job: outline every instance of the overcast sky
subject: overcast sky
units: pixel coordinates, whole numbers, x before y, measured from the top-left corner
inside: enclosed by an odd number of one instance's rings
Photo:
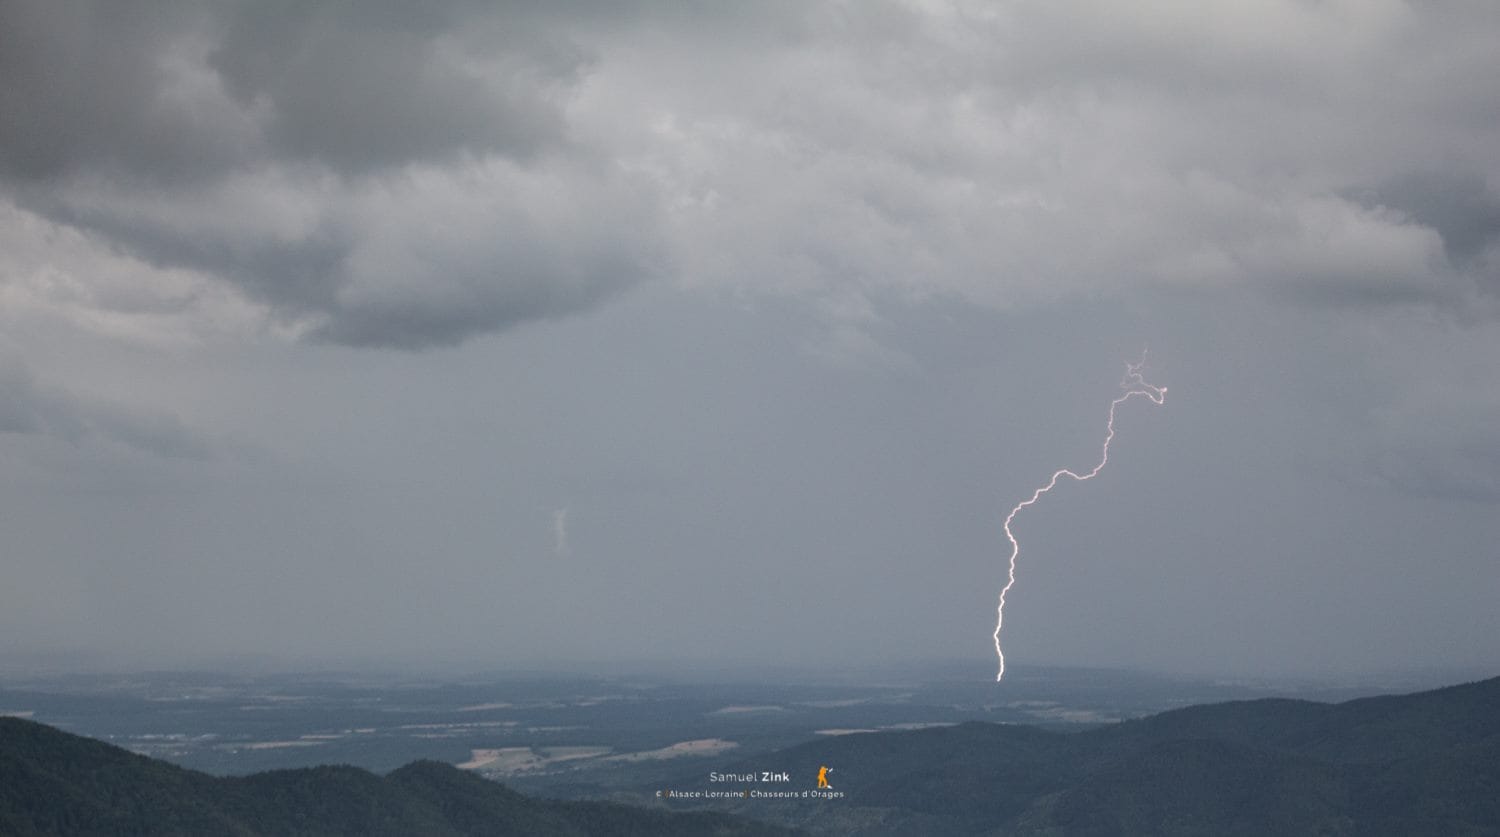
[[[1422,667],[1500,668],[1500,10],[1492,2],[1169,2],[559,3],[0,3],[0,658],[194,666],[248,657],[292,665],[378,659],[484,666],[619,659],[844,665],[882,659],[958,658],[991,677],[994,602],[1005,575],[1004,513],[1060,467],[1092,468],[1123,366],[1149,347],[1148,381],[1171,389],[1165,405],[1123,405],[1109,467],[1092,483],[1065,484],[1015,521],[1022,552],[1004,635],[1010,666],[1063,663],[1234,673],[1338,673]]]

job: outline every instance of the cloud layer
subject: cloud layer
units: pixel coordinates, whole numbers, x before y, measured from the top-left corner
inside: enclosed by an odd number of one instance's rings
[[[583,154],[568,139],[564,106],[584,67],[580,52],[533,25],[451,4],[432,11],[239,4],[197,12],[100,4],[69,7],[8,3],[3,36],[7,83],[0,99],[0,167],[13,205],[117,247],[151,267],[192,271],[230,284],[246,299],[314,338],[349,344],[415,348],[446,344],[522,322],[584,310],[656,271],[653,206],[617,165]],[[84,280],[108,285],[107,274]]]
[[[1493,314],[1500,235],[1500,131],[1488,106],[1500,93],[1490,47],[1497,24],[1486,5],[1245,3],[1208,11],[1173,3],[1058,8],[1045,3],[784,5],[688,13],[646,5],[545,11],[452,2],[423,7],[230,4],[201,9],[7,3],[0,51],[8,81],[0,96],[0,172],[12,204],[119,248],[149,265],[211,276],[308,337],[356,346],[429,347],[588,309],[649,278],[810,300],[838,325],[856,324],[873,299],[949,297],[1004,308],[1162,287],[1250,286],[1303,304],[1420,304]]]

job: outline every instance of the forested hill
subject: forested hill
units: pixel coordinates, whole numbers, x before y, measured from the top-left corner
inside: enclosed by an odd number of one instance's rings
[[[1500,834],[1500,678],[1432,691],[1327,704],[1275,699],[1196,706],[1075,734],[982,722],[928,730],[832,736],[740,763],[714,765],[727,773],[780,768],[810,782],[820,764],[832,767],[838,800],[786,800],[786,805],[749,802],[727,812],[673,812],[586,801],[536,800],[442,763],[416,762],[383,777],[348,766],[276,771],[238,778],[214,778],[24,720],[0,717],[0,834],[349,834],[516,834],[725,835],[787,833],[729,813],[752,815],[825,834]],[[667,787],[692,787],[704,777],[701,763]]]
[[[786,830],[717,813],[701,812],[673,813],[598,802],[559,802],[533,799],[443,763],[414,762],[383,777],[352,767],[337,766],[267,772],[239,778],[222,778],[188,770],[26,720],[0,717],[0,834],[15,837],[27,835],[501,835],[752,835],[792,833]]]
[[[917,731],[845,735],[790,748],[762,761],[801,772],[834,766],[835,786],[847,796],[838,803],[774,808],[781,822],[845,834],[1500,834],[1500,678],[1421,693],[1360,699],[1338,704],[1271,699],[1196,706],[1079,733],[980,723]]]

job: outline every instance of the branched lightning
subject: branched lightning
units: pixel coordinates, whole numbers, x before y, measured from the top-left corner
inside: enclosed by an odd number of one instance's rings
[[[1107,431],[1103,442],[1100,461],[1089,472],[1080,475],[1069,469],[1061,469],[1055,472],[1046,484],[1036,489],[1030,497],[1013,507],[1005,518],[1003,530],[1012,547],[1008,562],[1008,578],[999,595],[996,626],[993,635],[995,649],[999,662],[997,682],[1003,679],[1005,671],[1005,659],[1001,645],[1000,637],[1007,595],[1016,582],[1016,563],[1019,552],[1019,544],[1011,529],[1012,521],[1022,509],[1032,505],[1055,487],[1061,477],[1067,476],[1077,481],[1086,481],[1097,475],[1107,463],[1110,444],[1115,434],[1114,422],[1117,407],[1136,396],[1144,396],[1157,405],[1163,405],[1168,388],[1154,386],[1146,382],[1140,373],[1145,363],[1144,352],[1140,363],[1128,364],[1121,386],[1126,391],[1111,402],[1108,412]]]

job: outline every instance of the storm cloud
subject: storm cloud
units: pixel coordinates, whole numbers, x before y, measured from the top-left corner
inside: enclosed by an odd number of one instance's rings
[[[1500,93],[1484,36],[1492,14],[1482,6],[1248,4],[1200,14],[1171,6],[1058,10],[1041,3],[923,8],[886,3],[687,14],[652,9],[540,11],[453,2],[429,6],[225,4],[205,8],[7,3],[0,159],[11,201],[48,219],[94,233],[154,264],[204,271],[318,339],[360,346],[427,347],[587,309],[650,277],[815,298],[832,311],[870,294],[946,295],[1002,309],[1157,285],[1245,285],[1314,301],[1494,308],[1496,125],[1473,104]]]
[[[1231,658],[1258,669],[1378,666],[1386,655],[1486,664],[1500,660],[1496,624],[1493,508],[1500,492],[1500,117],[1500,12],[1483,2],[781,2],[695,7],[661,3],[63,3],[0,1],[0,337],[4,495],[30,525],[6,545],[18,572],[86,610],[92,553],[151,556],[118,592],[117,633],[174,659],[309,641],[304,653],[422,655],[435,646],[467,659],[651,655],[668,644],[698,655],[986,654],[1000,510],[1054,468],[1086,461],[1122,364],[1149,346],[1153,378],[1174,396],[1160,412],[1125,415],[1117,468],[1028,518],[1041,561],[1022,566],[1012,641],[1019,657],[1204,669]],[[0,630],[44,644],[104,648],[105,639],[0,596]],[[196,595],[227,602],[212,630],[178,631]],[[756,645],[720,627],[790,613]],[[822,649],[800,643],[819,614],[834,612]],[[247,459],[210,456],[224,437],[262,452]],[[516,640],[538,619],[553,625],[544,648]],[[74,519],[105,520],[95,541],[74,541]]]
[[[615,167],[572,147],[563,108],[586,64],[586,55],[565,40],[509,17],[451,5],[420,12],[402,7],[228,5],[188,12],[161,6],[6,4],[4,27],[7,84],[0,102],[0,164],[14,205],[111,242],[151,265],[194,270],[229,283],[248,299],[320,340],[413,348],[456,343],[471,335],[585,309],[656,272],[652,205],[643,190]]]

